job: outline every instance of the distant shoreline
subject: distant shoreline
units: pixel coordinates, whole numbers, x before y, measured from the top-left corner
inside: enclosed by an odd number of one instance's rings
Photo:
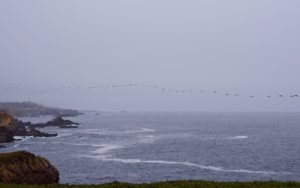
[[[39,104],[38,104],[31,102],[1,102],[0,105],[0,111],[4,111],[10,114],[15,117],[34,117],[43,115],[60,116],[65,117],[72,116],[76,116],[82,114],[79,111],[71,109],[63,109],[54,107],[50,107]]]

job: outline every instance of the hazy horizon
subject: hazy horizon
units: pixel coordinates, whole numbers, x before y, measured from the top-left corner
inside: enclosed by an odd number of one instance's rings
[[[300,111],[300,98],[295,97],[291,98],[290,95],[300,94],[299,74],[300,66],[300,35],[299,14],[300,1],[258,0],[249,1],[229,0],[225,1],[209,0],[190,0],[186,1],[170,0],[140,1],[136,0],[120,1],[84,1],[74,0],[52,1],[35,1],[31,0],[19,1],[2,0],[0,4],[0,64],[1,68],[0,81],[0,90],[1,102],[10,101],[30,101],[46,105],[84,110],[118,111],[122,110],[135,111]],[[82,89],[101,85],[123,85],[132,83],[145,83],[162,88],[184,90],[182,93],[168,92],[146,86]],[[58,91],[41,92],[52,88],[69,87]]]

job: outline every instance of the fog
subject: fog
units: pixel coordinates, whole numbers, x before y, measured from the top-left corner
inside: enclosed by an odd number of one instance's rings
[[[172,111],[300,111],[300,98],[289,96],[293,94],[300,94],[299,74],[300,68],[300,11],[300,1],[296,0],[283,1],[279,0],[152,0],[145,1],[139,0],[87,0],[46,0],[42,1],[26,0],[18,1],[0,0],[0,101],[31,101],[47,105],[70,108],[95,110]],[[181,90],[192,90],[196,92],[167,92],[149,87],[140,86],[136,87],[99,88],[87,90],[75,89],[101,85],[128,84],[143,83]],[[37,93],[39,91],[70,85],[72,88],[53,92]],[[232,96],[239,93],[239,97]],[[284,97],[278,97],[281,93]],[[229,92],[230,96],[224,94]]]

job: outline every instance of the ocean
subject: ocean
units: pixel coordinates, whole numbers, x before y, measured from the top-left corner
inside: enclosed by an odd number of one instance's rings
[[[210,112],[96,112],[90,111],[76,117],[66,118],[81,124],[78,129],[43,128],[44,132],[58,133],[58,137],[46,138],[38,138],[28,137],[11,143],[5,144],[6,148],[0,148],[0,152],[4,152],[20,150],[26,150],[47,158],[50,162],[56,166],[60,173],[60,182],[74,184],[93,184],[117,181],[137,183],[172,180],[202,180],[225,181],[259,181],[263,180],[300,181],[300,113],[286,113]],[[20,118],[35,123],[48,121],[52,118],[48,116]]]

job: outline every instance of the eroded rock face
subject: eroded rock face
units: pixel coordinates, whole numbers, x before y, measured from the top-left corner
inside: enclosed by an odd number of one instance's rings
[[[12,125],[13,119],[13,117],[7,113],[5,112],[0,111],[0,143],[4,143],[13,141],[13,131],[15,130],[15,126]]]
[[[46,159],[25,151],[17,151],[19,152],[6,153],[0,154],[0,182],[4,183],[23,184],[55,184],[59,182],[59,173],[57,169]]]
[[[0,126],[7,126],[11,125],[12,121],[13,121],[13,117],[7,113],[2,111],[0,111]]]

